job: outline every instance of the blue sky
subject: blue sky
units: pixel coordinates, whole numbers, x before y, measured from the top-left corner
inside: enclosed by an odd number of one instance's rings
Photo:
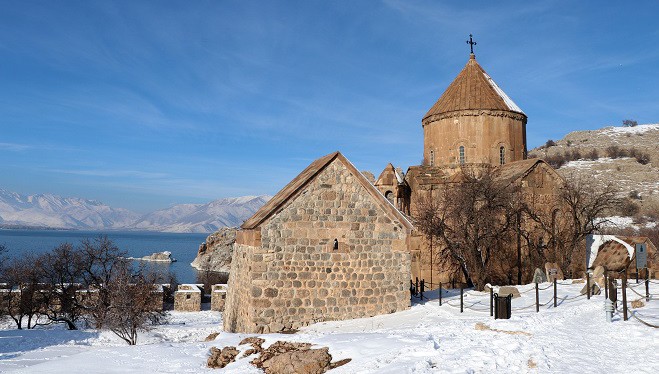
[[[642,123],[659,123],[659,2],[543,1],[482,1],[460,2],[418,1],[131,1],[87,1],[3,1],[0,24],[0,188],[23,193],[51,193],[88,198],[143,212],[179,203],[197,203],[230,196],[275,193],[314,159],[338,149],[359,168],[378,174],[389,161],[404,168],[418,164],[423,156],[421,118],[468,61],[467,35],[474,33],[477,60],[529,117],[527,128],[529,149],[574,130],[595,129],[630,118]]]

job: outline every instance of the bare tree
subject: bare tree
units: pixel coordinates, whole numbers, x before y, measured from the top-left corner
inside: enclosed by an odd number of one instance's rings
[[[518,191],[515,185],[497,180],[490,169],[477,169],[463,168],[460,182],[445,185],[439,196],[429,197],[417,204],[415,219],[417,227],[427,236],[433,238],[440,244],[438,254],[439,258],[448,256],[459,266],[468,284],[480,289],[488,282],[499,281],[509,278],[510,246],[516,215],[514,204]]]
[[[43,313],[52,323],[65,323],[70,330],[77,330],[76,322],[87,312],[77,294],[83,289],[82,280],[82,254],[80,250],[74,248],[70,243],[63,243],[49,252],[38,257],[34,266],[40,272],[42,279],[45,284]]]
[[[34,268],[35,258],[33,255],[27,255],[22,257],[9,260],[2,271],[3,282],[7,283],[8,288],[7,292],[3,292],[3,298],[2,302],[3,314],[9,315],[16,325],[17,329],[23,329],[25,321],[27,329],[31,329],[38,325],[38,318],[43,305],[43,284],[39,276],[39,272]]]
[[[585,259],[584,241],[588,235],[601,231],[607,222],[603,217],[620,206],[621,201],[618,197],[618,189],[611,183],[597,184],[568,174],[564,184],[556,195],[551,209],[533,209],[525,206],[524,217],[527,222],[522,235],[525,239],[529,248],[537,257],[540,261],[536,266],[546,261],[556,262],[565,274],[570,274],[578,268],[583,268],[582,264]]]
[[[110,330],[130,345],[136,345],[139,331],[146,331],[154,324],[159,322],[164,316],[162,309],[162,294],[156,291],[157,274],[149,274],[139,271],[134,275],[130,268],[130,263],[122,266],[115,267],[110,280],[103,286],[105,299],[97,304],[99,309],[95,314],[98,325]]]

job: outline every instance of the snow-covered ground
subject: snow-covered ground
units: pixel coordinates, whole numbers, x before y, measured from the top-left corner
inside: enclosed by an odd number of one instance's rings
[[[659,329],[648,327],[633,318],[625,322],[617,312],[612,323],[607,323],[603,309],[603,295],[598,295],[587,301],[585,296],[576,297],[584,284],[564,280],[558,288],[558,307],[553,307],[550,283],[541,284],[540,312],[536,314],[534,285],[521,286],[522,297],[513,300],[513,317],[509,320],[495,320],[489,316],[488,294],[474,291],[467,291],[464,314],[459,311],[459,291],[444,291],[443,306],[438,305],[437,292],[426,293],[430,300],[399,313],[354,320],[316,323],[293,335],[270,334],[261,336],[266,339],[265,346],[279,340],[306,342],[328,347],[334,359],[352,358],[350,363],[331,371],[331,373],[425,373],[560,372],[659,373]],[[170,324],[161,326],[141,336],[138,346],[127,346],[109,332],[52,330],[16,331],[6,322],[0,332],[0,371],[39,373],[175,373],[209,371],[228,373],[257,373],[261,372],[249,364],[250,358],[241,359],[221,370],[206,369],[206,360],[210,346],[237,345],[247,334],[221,333],[212,343],[203,341],[208,334],[221,331],[221,314],[207,311],[195,313],[171,313]],[[632,312],[649,323],[659,325],[659,296],[654,296],[646,305]],[[659,294],[659,283],[650,283],[650,294]],[[631,284],[638,293],[644,294],[643,284],[637,286],[632,280]],[[628,302],[642,298],[630,290]],[[477,324],[486,324],[490,329],[476,329]],[[249,346],[238,346],[243,352]]]

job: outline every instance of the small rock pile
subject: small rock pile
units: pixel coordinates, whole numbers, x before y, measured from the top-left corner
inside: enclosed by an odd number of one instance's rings
[[[332,358],[327,347],[312,349],[312,343],[301,343],[278,341],[264,349],[262,345],[266,340],[256,337],[250,337],[242,340],[239,345],[250,344],[251,348],[245,351],[242,357],[246,357],[255,354],[260,354],[251,361],[253,365],[264,370],[265,374],[278,374],[282,373],[301,374],[321,374],[350,362],[352,359],[345,359],[332,363]],[[213,347],[207,363],[209,368],[222,368],[234,361],[239,352],[235,347],[230,346],[220,349]]]

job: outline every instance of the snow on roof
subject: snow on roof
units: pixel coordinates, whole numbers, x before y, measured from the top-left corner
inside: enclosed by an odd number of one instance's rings
[[[403,183],[403,178],[401,174],[400,176],[400,174],[394,167],[394,172],[398,183],[401,184]]]
[[[496,92],[500,96],[511,111],[519,112],[520,113],[525,114],[520,107],[515,104],[513,100],[509,97],[507,95],[494,81],[488,74],[483,71],[483,74],[492,87]]]
[[[178,291],[189,292],[201,292],[201,290],[198,284],[180,284],[178,287]]]
[[[591,235],[587,237],[586,248],[586,254],[587,268],[591,268],[597,256],[600,247],[604,244],[610,241],[615,241],[623,245],[627,249],[628,255],[630,259],[633,257],[635,250],[631,245],[613,235]]]

